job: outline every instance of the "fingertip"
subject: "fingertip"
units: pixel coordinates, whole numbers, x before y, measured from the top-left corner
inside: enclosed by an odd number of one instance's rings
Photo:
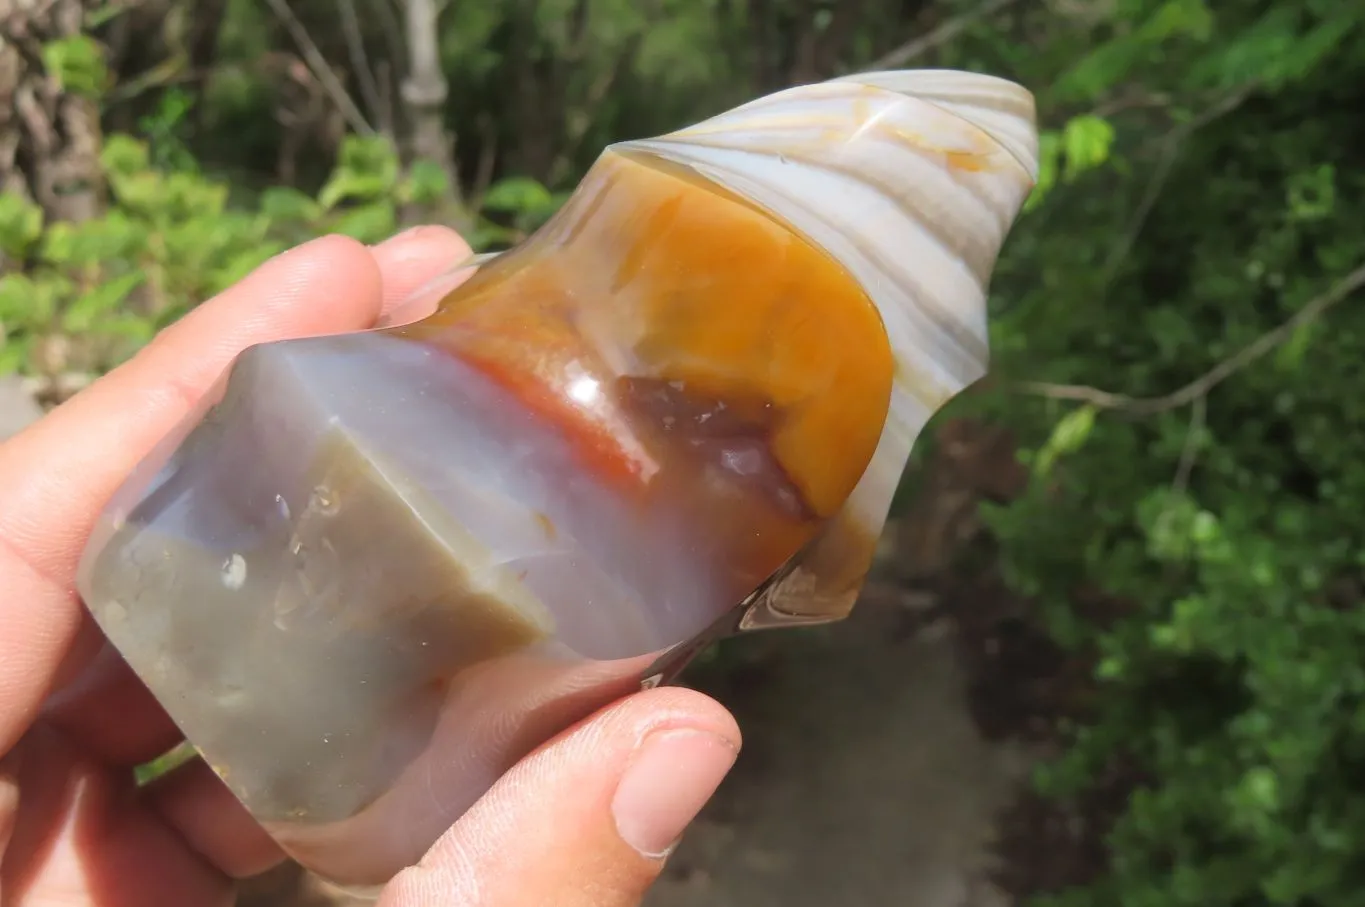
[[[189,846],[209,863],[231,878],[244,879],[267,871],[285,860],[285,854],[201,758],[195,758],[148,784],[141,792],[147,804],[165,821],[180,834]]]
[[[472,254],[470,246],[458,232],[446,226],[434,224],[423,224],[406,229],[371,247],[373,253],[380,262],[399,262],[425,258],[466,257]]]
[[[414,293],[432,280],[472,255],[471,247],[457,232],[447,227],[436,225],[421,225],[398,234],[374,247],[371,251],[382,275],[383,287],[382,313],[388,314],[407,301]]]
[[[399,875],[384,892],[381,907],[466,903],[528,904],[553,902],[565,907],[625,907],[636,904],[657,876],[671,848],[732,767],[742,741],[738,725],[728,711],[707,695],[681,688],[662,688],[638,693],[604,709],[545,744],[513,768],[434,845],[419,865]]]
[[[735,762],[742,743],[737,721],[717,702],[695,691],[673,688],[640,695],[627,704],[641,711],[633,723],[639,736],[611,799],[611,812],[618,836],[646,860],[661,861],[672,852],[685,830],[717,790]]]
[[[604,723],[604,733],[621,734],[632,728],[637,743],[650,733],[674,727],[688,727],[707,732],[723,739],[738,751],[742,743],[742,735],[736,719],[721,703],[706,694],[682,686],[669,686],[639,692],[621,700],[589,719]]]
[[[153,345],[178,348],[185,339],[176,335],[178,328],[202,341],[214,330],[225,331],[224,342],[239,348],[263,340],[358,330],[369,327],[377,319],[384,286],[381,271],[369,248],[354,238],[330,233],[301,244],[270,259],[238,283],[204,303],[157,338]]]

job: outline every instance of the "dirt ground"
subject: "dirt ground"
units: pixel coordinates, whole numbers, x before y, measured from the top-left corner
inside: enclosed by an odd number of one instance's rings
[[[703,678],[695,682],[733,709],[746,735],[746,749],[731,778],[685,841],[647,903],[653,907],[900,905],[907,907],[995,907],[1009,902],[992,884],[995,818],[1030,765],[1025,753],[1012,744],[988,742],[977,729],[968,709],[966,681],[945,625],[933,625],[917,633],[906,632],[904,614],[872,604],[841,626],[795,638],[762,640],[772,650],[751,680],[741,675],[713,686]]]

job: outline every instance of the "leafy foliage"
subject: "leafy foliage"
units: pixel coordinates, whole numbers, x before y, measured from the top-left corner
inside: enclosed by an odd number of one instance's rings
[[[136,350],[160,329],[199,303],[233,284],[273,255],[316,236],[334,232],[374,244],[395,233],[401,206],[429,202],[443,194],[445,176],[439,169],[419,164],[402,173],[392,147],[380,138],[349,137],[343,144],[336,169],[315,198],[291,187],[272,187],[259,194],[251,207],[229,205],[230,189],[224,181],[203,175],[193,166],[174,168],[175,156],[154,163],[150,142],[115,134],[105,141],[101,160],[111,192],[109,209],[100,217],[78,223],[45,223],[41,208],[15,194],[0,195],[0,256],[19,265],[0,276],[0,372],[18,371],[54,374],[69,370],[102,372]],[[543,215],[549,190],[524,180],[491,187],[515,221],[533,224]],[[483,222],[475,232],[487,245],[521,235],[510,229]]]
[[[1075,730],[1071,752],[1040,774],[1041,789],[1058,798],[1076,797],[1122,762],[1145,778],[1110,835],[1111,872],[1095,886],[1042,899],[1048,905],[1332,907],[1357,903],[1365,876],[1357,856],[1365,842],[1365,752],[1362,577],[1365,414],[1353,389],[1364,318],[1350,301],[1280,337],[1271,353],[1175,399],[1167,395],[1228,362],[1365,262],[1358,209],[1365,195],[1357,122],[1343,111],[1361,101],[1360,5],[1153,3],[1129,2],[1100,27],[1115,33],[1054,83],[1052,100],[1101,105],[1116,85],[1164,97],[1170,123],[1153,139],[1152,114],[1114,119],[1114,144],[1101,153],[1100,129],[1068,141],[1076,119],[1052,138],[1048,153],[1085,162],[1071,178],[1057,177],[1012,246],[998,324],[1003,373],[1054,380],[1062,397],[1081,384],[1147,398],[1138,402],[1091,393],[1083,405],[1056,399],[1001,399],[995,413],[1042,443],[1024,456],[1034,465],[1034,484],[1024,499],[990,513],[1012,583],[1039,601],[1053,636],[1068,647],[1096,652],[1099,696],[1092,716]],[[1079,603],[1087,586],[1124,603],[1124,618],[1098,624]]]
[[[44,65],[66,91],[91,97],[98,97],[105,91],[112,76],[106,68],[102,51],[97,42],[86,34],[49,42],[43,49]]]

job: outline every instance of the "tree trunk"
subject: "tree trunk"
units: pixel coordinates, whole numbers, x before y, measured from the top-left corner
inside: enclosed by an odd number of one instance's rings
[[[448,86],[440,65],[437,24],[439,11],[436,0],[405,0],[405,20],[409,66],[408,78],[402,84],[402,96],[408,109],[410,128],[410,148],[414,159],[422,159],[438,164],[446,172],[449,183],[449,196],[447,201],[456,215],[462,218],[462,202],[458,169],[455,164],[454,137],[446,130],[443,115]],[[459,223],[456,227],[465,228],[467,224]]]
[[[103,177],[99,161],[101,138],[97,101],[65,90],[56,75],[45,71],[42,48],[52,41],[79,35],[87,8],[94,5],[93,0],[0,0],[0,100],[0,180],[0,192],[20,194],[41,206],[50,221],[80,221],[99,215],[104,201]]]
[[[533,178],[543,183],[548,182],[562,137],[568,73],[556,67],[556,61],[539,46],[540,36],[537,25],[538,0],[518,0],[511,4],[508,14],[508,47],[504,68],[509,93],[508,114],[513,142],[507,150],[506,167],[512,173]]]

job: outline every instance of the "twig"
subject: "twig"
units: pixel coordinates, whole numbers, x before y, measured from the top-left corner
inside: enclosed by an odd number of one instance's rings
[[[927,52],[951,40],[980,19],[1013,5],[1017,0],[986,0],[976,8],[947,20],[926,34],[902,44],[865,67],[866,72],[901,67]]]
[[[388,0],[372,0],[369,7],[377,12],[385,41],[388,47],[388,60],[380,59],[376,65],[376,73],[383,96],[391,104],[394,97],[392,90],[394,73],[401,73],[407,71],[407,46],[403,27],[399,17],[404,11],[395,8],[395,3]],[[380,69],[388,69],[387,74],[381,74]]]
[[[1207,397],[1200,395],[1193,400],[1191,406],[1191,416],[1172,487],[1178,495],[1186,490],[1198,454],[1201,438],[1206,424],[1207,410]]]
[[[287,0],[265,0],[280,19],[295,41],[309,66],[348,122],[353,130],[365,136],[372,136],[376,132],[369,124],[297,17],[289,7]]]
[[[567,175],[593,121],[591,111],[597,110],[610,92],[620,75],[636,57],[643,40],[642,31],[628,38],[625,46],[615,57],[611,65],[600,72],[598,76],[588,87],[582,104],[566,119],[564,140],[560,151],[551,166],[546,185],[554,186],[560,183]]]
[[[381,100],[373,70],[369,62],[355,7],[354,0],[338,0],[343,30],[352,66],[355,70],[362,95],[371,115],[376,118],[386,132],[392,132],[392,125],[386,113],[386,106]]]
[[[1254,79],[1231,91],[1216,103],[1186,124],[1188,132],[1192,132],[1209,124],[1233,111],[1248,99],[1260,86],[1261,81]]]
[[[1171,491],[1157,517],[1156,524],[1160,527],[1169,527],[1171,521],[1176,515],[1176,502],[1182,498],[1187,489],[1199,448],[1199,444],[1206,422],[1207,396],[1197,396],[1191,404],[1190,423],[1186,433],[1176,471],[1171,487]]]
[[[1144,190],[1138,206],[1119,240],[1111,250],[1102,271],[1099,294],[1105,296],[1120,267],[1133,247],[1168,180],[1188,132],[1178,130],[1164,142],[1160,159]]]
[[[1108,118],[1120,113],[1138,109],[1163,108],[1170,106],[1171,100],[1169,95],[1162,93],[1147,94],[1143,93],[1138,93],[1109,99],[1098,105],[1090,111],[1089,116],[1101,118]]]
[[[1052,398],[1085,402],[1101,408],[1120,410],[1146,415],[1161,413],[1187,405],[1208,394],[1214,387],[1285,342],[1298,328],[1312,322],[1365,285],[1365,263],[1362,263],[1323,294],[1313,299],[1286,321],[1262,335],[1230,357],[1222,361],[1196,379],[1170,393],[1155,397],[1135,397],[1081,385],[1065,385],[1042,382],[1026,382],[1019,386],[1022,391]]]
[[[490,115],[484,113],[479,116],[480,150],[474,180],[469,197],[468,208],[471,213],[478,214],[482,210],[483,202],[493,178],[497,161],[497,129]]]

